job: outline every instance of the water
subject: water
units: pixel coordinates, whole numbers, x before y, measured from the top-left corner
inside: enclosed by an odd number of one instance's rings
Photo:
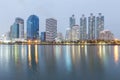
[[[119,49],[120,51],[120,46],[114,45],[116,46],[97,45],[92,46],[88,45],[80,45],[82,46],[76,45],[65,45],[67,46],[59,45],[14,45],[0,45],[0,80],[120,80],[120,54]]]

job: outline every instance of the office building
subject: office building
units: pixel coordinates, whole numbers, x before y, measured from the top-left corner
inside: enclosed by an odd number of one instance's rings
[[[114,40],[114,36],[112,32],[108,30],[104,30],[100,32],[99,37],[100,40]]]
[[[92,13],[91,13],[89,18],[88,16],[88,39],[90,40],[94,40],[95,39],[95,35],[96,31],[94,30],[96,30],[95,25],[95,15],[94,17]]]
[[[86,40],[87,38],[87,21],[85,16],[83,14],[82,17],[80,19],[80,40]]]
[[[80,29],[79,25],[75,25],[72,27],[71,34],[71,41],[76,41],[80,39]]]
[[[27,21],[27,39],[33,40],[38,39],[39,39],[39,19],[36,15],[33,15],[29,16],[29,17]]]
[[[50,18],[46,19],[46,41],[51,41],[49,42],[55,41],[55,39],[57,36],[57,20],[53,18]]]
[[[97,37],[98,40],[99,38],[99,36],[100,32],[104,30],[104,15],[103,17],[101,13],[99,13],[99,15],[96,20],[96,28],[97,30],[96,34],[97,33],[96,37]]]
[[[24,38],[24,20],[20,18],[16,18],[15,21],[15,25],[19,27],[19,38],[22,39]]]
[[[73,14],[71,18],[70,16],[69,22],[70,24],[70,28],[72,28],[76,23],[75,16]]]
[[[71,29],[69,28],[66,29],[65,40],[67,41],[71,41]]]
[[[44,42],[46,41],[46,32],[41,32],[41,41]]]

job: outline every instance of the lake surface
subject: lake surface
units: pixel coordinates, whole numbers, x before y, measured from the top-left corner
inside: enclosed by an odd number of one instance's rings
[[[0,45],[0,80],[120,80],[120,46],[116,45],[112,46],[102,45]]]

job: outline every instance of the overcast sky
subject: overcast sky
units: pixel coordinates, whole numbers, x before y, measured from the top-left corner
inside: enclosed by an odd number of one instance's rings
[[[79,19],[83,13],[87,17],[92,13],[96,16],[99,14],[97,13],[102,13],[105,17],[105,29],[107,29],[113,32],[116,37],[120,38],[120,4],[120,0],[0,0],[0,35],[4,33],[9,31],[10,27],[13,23],[16,17],[20,17],[24,19],[25,21],[25,31],[26,29],[26,21],[29,16],[33,14],[37,15],[39,17],[40,21],[40,32],[43,31],[45,31],[45,19],[48,18],[52,17],[58,20],[58,32],[66,33],[65,32],[66,28],[69,27],[69,17],[74,13],[77,20],[77,24],[79,25]]]

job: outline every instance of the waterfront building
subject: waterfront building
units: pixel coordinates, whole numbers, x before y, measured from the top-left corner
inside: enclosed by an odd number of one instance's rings
[[[19,28],[18,24],[14,23],[11,27],[11,32],[10,30],[11,34],[11,39],[14,39],[19,38]]]
[[[96,36],[98,40],[99,38],[99,36],[100,32],[104,30],[104,15],[103,17],[101,13],[99,13],[99,15],[96,20],[96,24],[97,34]]]
[[[41,41],[44,42],[46,41],[46,32],[41,32]]]
[[[88,16],[88,39],[90,40],[94,40],[95,38],[95,31],[96,33],[95,29],[96,31],[95,24],[95,15],[94,17],[92,13],[91,13],[89,18]]]
[[[71,37],[72,41],[76,41],[80,39],[80,29],[79,25],[74,25],[72,28],[71,33]]]
[[[19,38],[22,39],[24,38],[24,20],[21,18],[17,17],[15,20],[15,26],[16,24],[19,28]]]
[[[55,39],[57,36],[57,20],[53,18],[50,18],[46,19],[46,41],[51,41],[49,42],[55,41]]]
[[[38,39],[39,39],[39,19],[36,15],[33,15],[29,16],[29,17],[27,21],[27,39],[33,40]]]
[[[85,15],[84,17],[84,13],[80,19],[80,40],[86,40],[87,38],[87,21]]]
[[[104,30],[100,32],[99,37],[100,40],[114,40],[114,36],[112,32],[108,30]]]
[[[63,34],[60,32],[59,33],[58,31],[57,36],[55,40],[56,42],[60,42],[64,40],[63,38]]]
[[[75,17],[73,13],[72,17],[69,18],[70,28],[72,28],[76,23]]]
[[[69,28],[66,29],[65,40],[67,41],[71,41],[71,29]]]
[[[18,18],[18,16],[15,20],[14,24],[10,27],[10,33],[11,39],[19,39],[17,38],[22,39],[24,38],[24,20],[22,18]]]

